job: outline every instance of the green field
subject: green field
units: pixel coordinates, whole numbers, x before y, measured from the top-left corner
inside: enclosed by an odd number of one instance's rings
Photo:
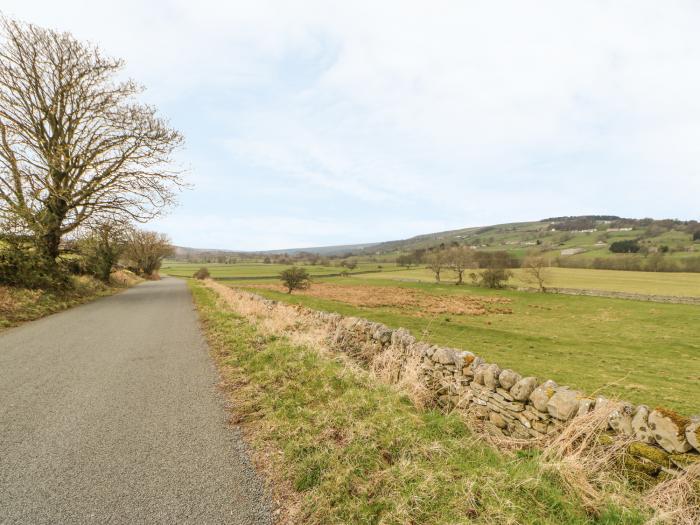
[[[354,306],[346,301],[257,289],[256,293],[325,310],[360,316],[411,330],[413,334],[428,341],[473,351],[488,360],[522,373],[552,379],[592,394],[598,392],[638,403],[667,406],[689,414],[700,413],[700,307],[618,299],[486,289],[466,285],[458,287],[448,283],[434,284],[431,272],[424,268],[403,269],[384,262],[381,272],[332,278],[322,276],[337,273],[343,269],[336,266],[306,266],[316,281],[356,287],[371,287],[379,294],[397,287],[418,290],[423,293],[441,296],[460,294],[510,299],[511,314],[463,315],[428,315],[416,308]],[[552,268],[550,286],[668,295],[700,296],[700,274],[637,272]],[[241,263],[230,265],[206,264],[214,277],[271,277],[266,279],[230,282],[230,286],[278,282],[274,275],[288,266],[258,263]],[[196,264],[168,263],[162,272],[187,277],[202,265]],[[353,272],[379,270],[376,263],[360,263]],[[450,272],[445,272],[444,279],[451,279]],[[517,276],[512,284],[522,284]]]
[[[254,288],[255,292],[276,299],[343,314],[359,316],[385,323],[390,326],[408,328],[416,337],[435,343],[469,350],[504,367],[512,368],[523,374],[552,379],[591,394],[598,393],[652,406],[661,405],[689,414],[700,413],[700,307],[605,298],[485,289],[474,287],[383,280],[358,277],[328,280],[351,288],[373,286],[378,294],[390,293],[392,288],[401,287],[414,289],[426,294],[443,295],[467,294],[479,297],[498,297],[510,299],[511,314],[463,315],[426,315],[420,308],[370,307],[354,306],[345,302],[300,294],[288,295],[277,291]]]
[[[700,297],[700,273],[664,272],[649,272],[627,271],[563,268],[553,267],[546,270],[548,276],[546,286],[562,288],[567,288],[610,291],[673,296]],[[410,270],[390,271],[375,275],[377,279],[416,280],[431,283],[435,281],[433,272],[425,268],[415,268]],[[526,276],[521,268],[513,271],[514,277],[508,284],[515,286],[534,286],[526,280]],[[454,273],[445,270],[441,276],[442,281],[448,283],[454,282]]]
[[[161,268],[162,273],[179,277],[191,277],[200,267],[206,267],[213,278],[258,278],[269,277],[275,279],[281,271],[289,267],[291,265],[275,264],[268,264],[260,262],[243,262],[232,264],[209,263],[205,264],[197,263],[186,263],[174,261],[166,261]],[[356,268],[347,271],[351,273],[366,272],[377,272],[397,269],[393,263],[379,263],[359,262]],[[346,268],[339,266],[297,265],[308,270],[310,275],[315,276],[331,275],[343,272]]]

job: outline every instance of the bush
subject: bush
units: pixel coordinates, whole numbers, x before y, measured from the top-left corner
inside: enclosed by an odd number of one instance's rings
[[[692,236],[693,241],[700,241],[700,230],[696,230],[693,234],[693,238]]]
[[[480,284],[489,288],[503,288],[512,275],[511,271],[504,268],[489,268],[480,272],[479,279]]]
[[[13,245],[0,249],[0,284],[31,289],[57,289],[71,287],[71,282],[67,273],[55,265],[49,265],[46,259],[39,257],[31,250]]]
[[[197,279],[202,280],[210,278],[210,273],[206,267],[202,267],[193,274],[193,278]]]

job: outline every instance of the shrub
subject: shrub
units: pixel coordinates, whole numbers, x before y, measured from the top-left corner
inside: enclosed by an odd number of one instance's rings
[[[282,271],[280,274],[280,278],[282,282],[287,289],[287,293],[291,294],[294,289],[304,289],[309,287],[311,279],[307,271],[303,268],[296,267],[292,267]]]
[[[109,282],[112,270],[117,263],[125,248],[125,241],[123,229],[119,224],[113,223],[103,223],[92,230],[89,234],[78,241],[78,248],[80,253],[83,257],[83,265],[86,272],[96,277],[105,283]]]
[[[193,278],[197,279],[202,280],[210,278],[210,273],[206,267],[202,267],[193,274]]]
[[[611,243],[609,250],[614,253],[635,253],[639,252],[640,246],[637,240],[622,240]]]
[[[700,230],[696,230],[693,234],[693,238],[692,236],[693,241],[700,241]]]
[[[71,284],[68,274],[56,265],[50,265],[45,258],[39,256],[31,250],[13,245],[0,249],[0,284],[31,289],[51,289],[68,288]]]
[[[504,268],[488,268],[480,272],[479,277],[480,284],[489,288],[503,288],[512,275],[511,271]]]

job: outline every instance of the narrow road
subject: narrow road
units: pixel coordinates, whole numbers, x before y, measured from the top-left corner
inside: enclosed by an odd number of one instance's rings
[[[227,426],[224,401],[217,391],[217,374],[199,330],[197,318],[185,282],[171,278],[146,283],[121,293],[0,333],[0,524],[118,524],[125,523],[268,524],[271,520],[263,491],[238,432]]]

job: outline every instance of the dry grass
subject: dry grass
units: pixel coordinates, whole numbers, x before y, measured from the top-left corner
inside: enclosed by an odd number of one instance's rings
[[[312,347],[337,359],[342,359],[347,367],[358,368],[358,362],[333,352],[328,343],[332,335],[328,326],[314,319],[310,311],[303,307],[278,303],[271,309],[252,294],[223,285],[212,280],[206,280],[205,285],[216,291],[233,310],[255,324],[265,334],[283,335],[295,344]],[[397,348],[391,346],[381,352],[373,352],[368,349],[362,353],[362,359],[372,375],[385,384],[393,385],[403,393],[407,395],[418,408],[427,408],[433,406],[434,397],[421,378],[421,361],[419,356],[408,355]]]
[[[478,316],[493,313],[509,314],[513,311],[507,306],[512,300],[501,297],[491,297],[473,296],[461,294],[456,296],[430,294],[414,289],[402,287],[355,285],[341,285],[329,283],[314,283],[308,289],[296,292],[300,295],[343,302],[354,306],[371,308],[386,307],[417,310],[417,315],[421,316],[439,314],[444,314]],[[267,284],[248,285],[248,286],[284,292],[283,288],[277,285]]]
[[[656,510],[656,515],[648,524],[672,523],[678,525],[696,525],[700,523],[700,462],[689,467],[683,475],[663,482],[652,488],[645,497],[646,503]]]
[[[370,361],[369,368],[372,375],[384,383],[394,385],[408,396],[418,409],[427,409],[435,406],[435,397],[423,379],[421,373],[421,360],[419,356],[413,355],[407,355],[391,345],[389,348],[378,354]]]
[[[609,419],[612,413],[619,409],[618,403],[608,402],[585,415],[579,416],[563,428],[561,432],[545,439],[541,444],[543,450],[541,458],[542,464],[545,469],[556,473],[566,486],[581,499],[584,505],[593,513],[599,512],[603,504],[609,500],[610,494],[615,494],[616,488],[625,483],[626,479],[622,465],[629,445],[634,440],[621,434],[610,436],[607,432]]]

